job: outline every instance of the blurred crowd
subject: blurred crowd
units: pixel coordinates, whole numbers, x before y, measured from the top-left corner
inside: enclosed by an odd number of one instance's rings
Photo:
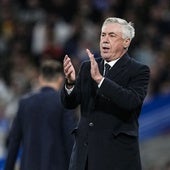
[[[95,58],[99,56],[99,42],[101,25],[105,18],[110,16],[114,16],[126,19],[128,21],[132,21],[136,30],[136,35],[129,50],[129,54],[134,58],[148,65],[151,70],[151,75],[149,91],[146,101],[158,94],[170,93],[170,5],[169,0],[96,0],[18,0],[0,0],[0,122],[1,126],[0,131],[0,137],[4,137],[4,131],[8,131],[9,125],[15,115],[19,98],[24,94],[31,90],[35,90],[39,87],[37,80],[39,64],[45,59],[52,58],[62,62],[65,54],[69,54],[78,71],[81,62],[88,59],[84,50],[88,48],[95,54]],[[0,148],[0,156],[4,150]],[[1,141],[0,139],[0,145],[3,145]]]

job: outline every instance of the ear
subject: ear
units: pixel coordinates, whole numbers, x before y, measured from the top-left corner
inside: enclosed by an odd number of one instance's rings
[[[128,38],[124,40],[123,45],[124,49],[128,49],[128,48],[130,45],[131,40]]]
[[[64,81],[64,76],[63,75],[59,75],[58,80],[58,82],[60,86],[63,85]]]
[[[43,78],[42,75],[39,75],[38,80],[40,84],[43,84],[44,80],[43,82]]]

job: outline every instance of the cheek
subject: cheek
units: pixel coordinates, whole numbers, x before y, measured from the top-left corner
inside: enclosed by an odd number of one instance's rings
[[[99,45],[101,46],[102,44],[102,40],[100,39]]]
[[[102,49],[102,45],[101,41],[99,45],[100,49],[101,51]]]
[[[123,44],[122,43],[114,42],[112,43],[111,44],[111,50],[116,51],[114,50],[119,50],[123,48]]]

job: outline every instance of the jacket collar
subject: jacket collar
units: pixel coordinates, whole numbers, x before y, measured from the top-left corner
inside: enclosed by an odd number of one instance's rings
[[[130,59],[129,55],[127,54],[129,53],[127,53],[123,55],[114,65],[110,70],[107,77],[111,78],[112,79],[116,77],[119,73],[120,72],[122,71],[127,64]],[[99,70],[102,75],[103,75],[104,65],[104,60],[101,58],[97,60],[97,61],[99,65]]]
[[[49,91],[57,91],[53,88],[48,86],[45,86],[41,88],[40,91],[44,91],[42,92]]]

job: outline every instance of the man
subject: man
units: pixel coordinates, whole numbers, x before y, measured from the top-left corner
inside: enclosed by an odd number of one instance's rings
[[[37,92],[32,93],[24,97],[20,100],[19,107],[17,114],[12,126],[9,137],[8,155],[6,161],[5,170],[13,170],[17,156],[20,144],[22,144],[21,151],[22,151],[21,158],[21,170],[67,170],[68,168],[70,156],[73,140],[69,131],[73,128],[73,114],[65,110],[61,104],[59,90],[63,84],[63,76],[62,67],[60,63],[52,60],[48,60],[43,62],[40,70],[40,74],[39,81],[42,88]]]
[[[141,166],[138,142],[138,119],[144,98],[146,94],[149,78],[149,68],[130,58],[127,52],[131,41],[135,33],[133,26],[125,20],[118,18],[107,18],[104,22],[101,30],[100,47],[101,58],[96,60],[94,59],[94,55],[87,49],[87,53],[91,61],[83,63],[77,79],[76,77],[74,68],[69,57],[66,54],[64,61],[64,71],[66,78],[66,83],[61,94],[62,101],[65,107],[72,109],[81,104],[81,118],[77,129],[74,130],[76,141],[72,153],[70,165],[70,170],[82,170],[86,169],[91,170],[141,170]]]

